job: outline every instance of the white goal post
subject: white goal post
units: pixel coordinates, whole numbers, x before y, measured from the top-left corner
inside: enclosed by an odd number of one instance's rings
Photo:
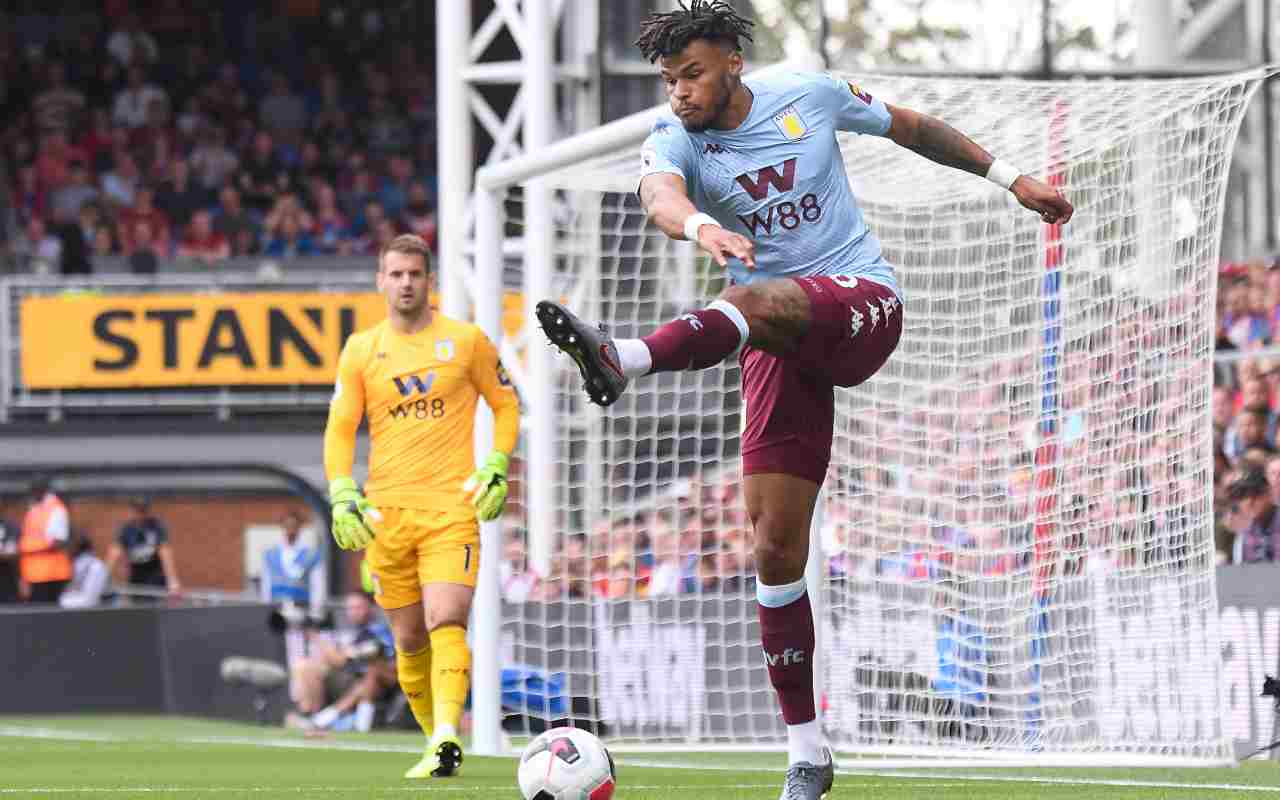
[[[1028,765],[1206,765],[1232,762],[1231,731],[1224,728],[1214,575],[1210,398],[1217,266],[1226,180],[1241,117],[1264,71],[1162,80],[1024,81],[845,75],[885,101],[937,115],[994,153],[1065,190],[1077,209],[1067,226],[1047,226],[986,180],[938,166],[883,139],[843,134],[841,146],[855,192],[905,290],[905,330],[899,350],[874,380],[838,394],[835,442],[812,549],[811,588],[819,623],[818,690],[826,734],[840,751],[878,757]],[[534,301],[556,296],[618,335],[637,335],[714,297],[725,277],[686,243],[671,241],[647,223],[635,197],[639,147],[657,114],[656,108],[476,172],[475,318],[492,334],[499,330],[504,270],[520,269],[526,320],[524,338],[502,349],[525,406],[523,495],[530,562],[555,591],[517,604],[499,600],[502,531],[487,525],[473,628],[476,751],[501,751],[500,720],[517,733],[557,719],[596,727],[611,744],[762,748],[785,738],[759,652],[749,548],[736,476],[742,408],[735,365],[637,380],[619,403],[603,412],[586,403],[573,365],[544,346],[531,314]],[[522,261],[509,261],[508,237],[523,237]]]

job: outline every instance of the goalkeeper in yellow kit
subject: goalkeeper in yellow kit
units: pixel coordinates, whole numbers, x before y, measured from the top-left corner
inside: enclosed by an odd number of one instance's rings
[[[430,251],[421,237],[402,234],[387,244],[379,255],[377,285],[387,300],[388,319],[349,338],[343,349],[324,439],[325,470],[330,482],[334,538],[342,549],[365,549],[376,600],[387,614],[396,641],[398,680],[429,743],[423,759],[405,774],[410,778],[451,776],[457,772],[463,758],[458,728],[468,689],[471,655],[464,635],[479,568],[479,523],[501,515],[507,492],[506,474],[509,455],[516,443],[519,421],[518,399],[500,363],[495,346],[478,327],[433,313],[428,301]],[[495,415],[494,448],[477,470],[473,450],[474,415],[481,394]],[[370,437],[369,476],[363,495],[352,477],[356,434],[361,418],[367,417]]]

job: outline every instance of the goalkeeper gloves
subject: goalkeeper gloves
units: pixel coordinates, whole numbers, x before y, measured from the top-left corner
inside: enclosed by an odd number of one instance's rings
[[[481,521],[490,521],[497,518],[502,512],[508,492],[508,483],[506,477],[509,457],[504,453],[495,449],[486,459],[482,465],[466,482],[463,487],[476,511],[477,518]]]
[[[363,495],[351,477],[340,477],[331,481],[329,490],[332,507],[332,534],[339,547],[345,550],[359,550],[368,546],[375,538],[378,523],[382,521],[382,515]]]

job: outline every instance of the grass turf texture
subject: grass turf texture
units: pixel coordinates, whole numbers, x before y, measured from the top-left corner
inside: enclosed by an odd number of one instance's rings
[[[309,740],[279,729],[183,718],[78,716],[0,717],[0,798],[133,798],[193,800],[200,798],[403,798],[421,794],[452,800],[518,798],[514,758],[468,758],[460,778],[414,782],[399,777],[421,751],[422,737],[395,733],[337,735],[323,740]],[[1254,761],[1238,769],[1125,770],[1121,769],[1020,770],[980,770],[920,769],[839,774],[831,797],[851,800],[1049,798],[1280,798],[1280,764]],[[617,753],[619,768],[618,800],[775,800],[779,791],[784,758],[777,753]]]

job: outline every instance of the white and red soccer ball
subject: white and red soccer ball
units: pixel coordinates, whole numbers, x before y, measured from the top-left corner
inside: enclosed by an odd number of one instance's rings
[[[518,770],[518,783],[525,800],[612,800],[616,783],[615,769],[611,755],[599,739],[585,730],[567,727],[549,729],[530,742],[521,755]]]

